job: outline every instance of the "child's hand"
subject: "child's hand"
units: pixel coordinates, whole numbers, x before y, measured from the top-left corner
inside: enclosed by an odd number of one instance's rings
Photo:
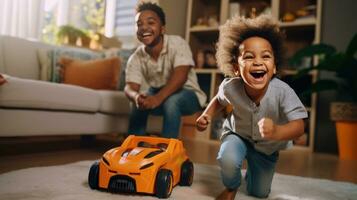
[[[1,73],[0,76],[0,85],[2,85],[6,83],[7,81],[5,78]]]
[[[196,121],[196,127],[199,131],[203,131],[206,130],[211,121],[211,116],[207,114],[204,114],[200,116]]]
[[[259,131],[261,135],[262,138],[267,139],[274,139],[275,125],[271,118],[262,118],[258,123]]]

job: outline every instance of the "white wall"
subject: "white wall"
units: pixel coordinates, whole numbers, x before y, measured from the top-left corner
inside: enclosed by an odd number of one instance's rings
[[[186,0],[159,0],[159,4],[163,9],[165,13],[166,17],[166,25],[167,33],[170,34],[179,35],[184,38],[185,38],[186,19],[187,11],[187,5],[188,1]]]

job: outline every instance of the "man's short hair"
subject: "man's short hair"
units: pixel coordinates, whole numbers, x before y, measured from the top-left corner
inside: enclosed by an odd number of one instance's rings
[[[149,2],[145,2],[140,4],[139,4],[136,9],[136,11],[137,13],[148,10],[155,12],[158,16],[159,17],[162,24],[162,25],[166,25],[165,14],[162,8],[155,3]]]

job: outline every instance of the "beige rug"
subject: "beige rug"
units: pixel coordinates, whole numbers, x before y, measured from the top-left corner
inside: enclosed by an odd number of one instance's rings
[[[124,195],[115,194],[89,189],[87,182],[87,178],[89,167],[95,161],[82,161],[65,165],[46,167],[38,167],[19,170],[6,173],[0,175],[0,200],[16,200],[20,199],[31,200],[80,200],[84,199],[89,200],[94,199],[108,200],[129,199],[157,199],[152,196]],[[273,181],[272,192],[268,199],[277,200],[357,200],[357,185],[349,183],[307,178],[276,174]],[[190,187],[184,187],[176,186],[174,189],[170,199],[200,200],[211,199],[218,195],[223,188],[220,178],[218,166],[195,164],[195,173],[193,185]],[[238,194],[236,199],[249,200],[254,198],[246,196],[244,191],[241,189]],[[241,188],[245,187],[244,183]]]

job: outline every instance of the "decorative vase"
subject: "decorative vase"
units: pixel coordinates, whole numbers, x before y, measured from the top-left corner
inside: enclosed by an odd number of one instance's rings
[[[357,160],[357,104],[353,103],[335,102],[336,103],[331,103],[330,116],[333,121],[335,121],[336,127],[337,138],[339,154],[340,159],[349,160]]]

